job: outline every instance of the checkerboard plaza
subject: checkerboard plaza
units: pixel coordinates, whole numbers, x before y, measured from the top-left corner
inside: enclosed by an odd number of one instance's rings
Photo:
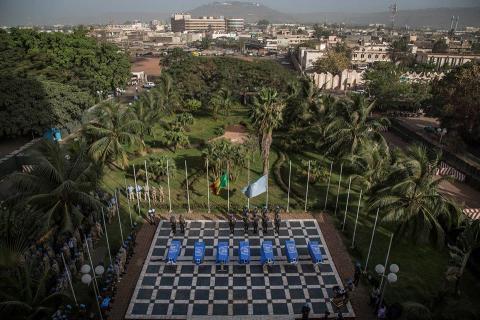
[[[237,222],[234,234],[230,234],[228,221],[189,221],[184,235],[178,232],[175,236],[170,233],[170,223],[165,221],[160,222],[134,292],[126,315],[126,319],[205,319],[209,318],[224,319],[248,319],[252,317],[270,319],[290,319],[296,316],[301,316],[301,308],[307,301],[312,307],[311,316],[322,316],[325,311],[334,311],[330,300],[333,296],[333,286],[343,286],[316,220],[283,220],[279,235],[274,234],[270,227],[268,234],[263,234],[261,230],[256,234],[244,234],[243,222]],[[264,267],[260,264],[260,245],[265,239],[273,242],[275,261],[272,266]],[[230,260],[223,270],[215,263],[216,245],[224,240],[230,243]],[[168,265],[165,260],[171,240],[179,240],[183,247],[175,265]],[[314,266],[308,253],[307,246],[308,241],[318,241],[323,257],[323,261],[319,266]],[[241,265],[238,260],[238,242],[248,240],[251,248],[251,263],[246,265]],[[299,260],[296,265],[288,264],[285,252],[285,240],[294,240],[298,251]],[[204,262],[200,265],[195,265],[193,261],[194,242],[201,239],[206,245]],[[354,316],[350,302],[341,311],[344,317]]]

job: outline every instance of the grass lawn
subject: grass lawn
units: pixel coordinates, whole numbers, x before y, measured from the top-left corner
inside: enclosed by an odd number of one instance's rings
[[[203,145],[209,140],[217,136],[219,128],[244,121],[248,122],[246,109],[237,108],[227,117],[221,115],[215,120],[207,116],[196,117],[195,122],[188,131],[191,147],[174,151],[161,148],[154,149],[153,153],[167,155],[175,160],[176,170],[172,171],[170,181],[172,210],[177,213],[185,213],[188,207],[185,179],[185,160],[188,167],[190,209],[200,214],[207,211],[207,185],[213,182],[211,175],[207,181],[202,151]],[[392,302],[414,301],[429,305],[434,297],[444,285],[444,275],[448,258],[447,250],[434,248],[429,245],[417,245],[400,238],[395,238],[390,255],[389,264],[396,263],[400,268],[398,282],[388,287],[386,294],[387,301]],[[374,220],[374,216],[367,216],[365,209],[365,199],[362,199],[355,244],[355,248],[351,248],[353,229],[360,191],[353,181],[346,218],[346,227],[343,233],[343,239],[351,254],[352,262],[360,261],[364,268]],[[281,164],[280,171],[283,182],[288,183],[288,160],[292,160],[292,166],[290,207],[292,211],[305,209],[306,169],[301,160],[318,160],[329,170],[331,161],[318,153],[306,152],[289,154],[288,159]],[[262,175],[262,163],[260,153],[256,151],[250,164],[250,172],[245,168],[241,168],[236,179],[230,182],[230,206],[232,210],[239,210],[247,204],[247,200],[241,192],[242,188]],[[329,192],[327,209],[333,216],[336,210],[335,222],[340,230],[345,213],[349,172],[344,168],[339,195],[337,191],[339,180],[340,163],[334,163]],[[455,303],[463,310],[474,310],[480,315],[480,304],[474,300],[480,288],[477,278],[467,270],[462,282],[463,294]],[[380,222],[376,233],[368,267],[372,272],[376,264],[384,264],[391,232],[389,228]],[[269,205],[287,206],[287,194],[276,182],[272,169],[281,154],[273,148],[270,156],[269,195]],[[326,180],[309,186],[308,207],[310,211],[320,211],[324,209],[327,184]],[[110,190],[117,187],[125,188],[124,172],[108,170],[103,181],[104,187]],[[223,189],[219,196],[210,194],[210,207],[213,212],[226,212],[228,193]],[[118,250],[120,243],[120,234],[117,220],[107,228],[113,253]],[[122,213],[121,218],[124,232],[130,228],[130,221],[126,198],[121,196]],[[148,182],[152,185],[163,185],[166,201],[157,207],[162,212],[168,212],[168,193],[166,180]],[[267,202],[264,194],[251,200],[249,205],[261,207]],[[141,167],[150,154],[131,159],[131,163]],[[161,126],[155,130],[155,136],[149,140],[154,143],[160,139]],[[132,208],[133,220],[141,223],[143,221]],[[141,207],[145,212],[148,205],[144,202]],[[104,238],[97,246],[105,246]],[[134,181],[129,179],[126,184],[133,185]],[[138,183],[144,186],[145,182],[141,178]]]

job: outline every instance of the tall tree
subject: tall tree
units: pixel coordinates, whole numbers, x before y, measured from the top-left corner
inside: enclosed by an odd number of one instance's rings
[[[325,57],[318,58],[314,63],[313,67],[317,73],[326,73],[328,72],[334,75],[338,75],[339,74],[350,66],[350,60],[348,57],[346,52],[341,51],[329,50]]]
[[[128,152],[130,148],[143,148],[144,143],[140,137],[143,125],[136,117],[132,110],[119,104],[107,103],[98,107],[94,112],[94,119],[84,125],[82,130],[84,134],[91,143],[89,149],[89,153],[94,160],[124,168],[128,165]]]
[[[264,175],[268,174],[269,158],[270,148],[272,141],[273,130],[277,128],[281,125],[283,118],[283,111],[286,104],[280,97],[278,93],[275,89],[263,87],[259,92],[258,96],[254,97],[254,102],[252,106],[251,118],[256,129],[259,140],[263,162],[263,173]]]

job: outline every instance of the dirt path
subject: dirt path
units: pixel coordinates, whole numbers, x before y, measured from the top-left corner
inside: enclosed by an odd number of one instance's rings
[[[233,143],[243,144],[248,138],[248,133],[247,135],[246,128],[242,125],[231,125],[227,127],[226,127],[223,135],[212,140],[220,139],[222,138],[228,140]]]

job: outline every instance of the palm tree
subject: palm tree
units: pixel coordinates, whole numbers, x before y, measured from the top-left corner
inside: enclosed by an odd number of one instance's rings
[[[180,105],[180,98],[178,93],[174,86],[172,78],[168,73],[163,73],[158,87],[159,92],[162,99],[163,106],[168,113],[173,113],[179,109]]]
[[[440,246],[444,240],[445,230],[451,227],[458,217],[458,210],[454,204],[443,197],[438,191],[438,186],[445,178],[434,178],[434,171],[437,167],[439,162],[439,155],[429,156],[425,147],[419,146],[411,146],[404,156],[394,167],[383,184],[374,189],[371,193],[373,196],[370,202],[371,211],[379,208],[383,215],[382,220],[396,225],[396,233],[408,236],[422,242],[430,238],[435,239]]]
[[[230,114],[230,110],[233,108],[234,102],[232,91],[228,89],[224,88],[222,88],[211,99],[210,103],[212,108],[212,112],[215,119],[217,114],[220,109],[225,113],[223,114],[227,116]]]
[[[135,113],[136,117],[143,125],[141,132],[141,136],[142,140],[146,134],[151,135],[154,127],[159,121],[161,118],[162,114],[166,112],[165,107],[164,109],[163,101],[158,92],[154,91],[148,91],[141,95],[139,100],[136,101],[133,105],[133,112]]]
[[[95,189],[98,182],[100,174],[97,166],[87,158],[86,146],[81,147],[78,152],[71,152],[55,143],[43,141],[39,149],[32,154],[33,168],[30,172],[22,173],[15,173],[10,177],[15,193],[14,200],[42,213],[41,223],[48,227],[60,228],[60,231],[72,231],[85,217],[86,210],[100,209],[103,205],[89,193]]]
[[[385,140],[380,133],[387,128],[389,124],[388,118],[372,118],[370,115],[374,106],[374,102],[370,103],[363,97],[358,95],[353,97],[353,102],[346,101],[337,105],[336,118],[329,124],[325,128],[326,140],[325,145],[327,154],[335,154],[338,156],[352,155],[358,152],[361,146],[373,140],[386,146]]]
[[[139,135],[143,129],[143,123],[139,121],[131,110],[118,104],[108,103],[95,110],[95,118],[91,121],[84,125],[82,130],[84,134],[91,143],[89,153],[93,159],[102,163],[107,163],[124,168],[128,165],[128,158],[127,154],[130,147],[143,148],[144,144]]]
[[[270,88],[263,88],[259,91],[258,97],[254,97],[254,102],[252,108],[251,117],[256,128],[263,161],[263,173],[265,176],[268,172],[270,145],[271,147],[273,130],[277,128],[281,125],[283,118],[282,114],[286,104],[279,96],[277,90]]]
[[[38,275],[34,271],[34,267],[32,263],[28,263],[18,267],[7,276],[3,276],[0,286],[0,314],[7,319],[46,319],[50,317],[59,305],[71,302],[71,299],[66,295],[62,293],[57,293],[49,294],[47,288],[48,270]]]
[[[180,128],[175,127],[170,130],[164,132],[164,136],[167,146],[172,146],[174,151],[181,147],[188,146],[189,144],[189,138],[181,128]]]

